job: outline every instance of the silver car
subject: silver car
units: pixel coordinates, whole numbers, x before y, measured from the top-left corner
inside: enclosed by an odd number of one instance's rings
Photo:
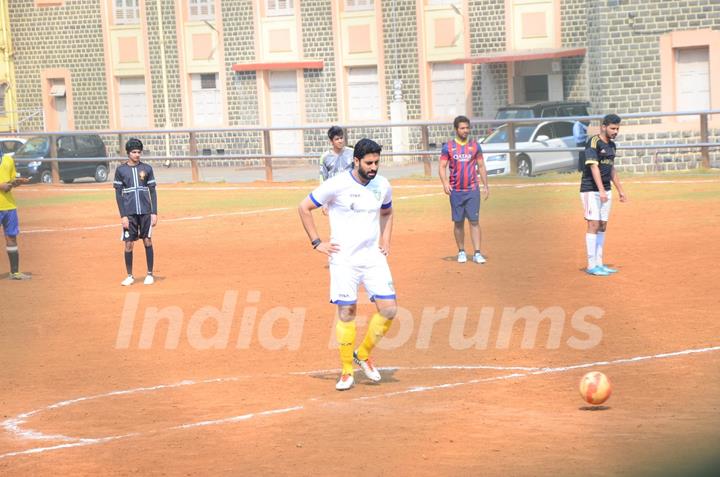
[[[552,171],[576,171],[580,152],[569,149],[565,151],[532,151],[522,152],[522,150],[550,148],[576,148],[575,141],[573,135],[573,121],[548,121],[533,125],[523,125],[515,126],[515,133],[516,149],[521,151],[516,154],[518,175],[527,176]],[[500,151],[509,149],[507,125],[503,125],[494,131],[482,141],[481,145],[487,170],[489,175],[502,175],[510,173],[509,153]]]

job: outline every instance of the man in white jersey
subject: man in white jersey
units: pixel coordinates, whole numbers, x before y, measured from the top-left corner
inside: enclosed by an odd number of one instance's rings
[[[325,181],[300,203],[299,212],[302,223],[314,249],[329,257],[330,280],[330,302],[337,305],[339,319],[336,325],[336,333],[342,366],[341,376],[336,385],[336,390],[347,390],[354,385],[353,361],[360,366],[367,378],[374,382],[381,381],[381,375],[370,359],[368,355],[389,328],[397,311],[396,296],[391,273],[386,258],[389,253],[392,228],[392,189],[387,179],[377,175],[382,147],[371,139],[363,138],[356,144],[353,153],[354,168],[350,171],[341,173]],[[356,332],[355,321],[358,286],[362,283],[378,310],[371,318],[366,335],[361,345],[354,350]],[[328,207],[331,232],[330,240],[324,241],[318,235],[311,211],[324,205]]]

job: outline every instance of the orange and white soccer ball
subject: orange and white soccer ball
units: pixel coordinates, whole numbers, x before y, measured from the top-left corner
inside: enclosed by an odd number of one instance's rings
[[[579,388],[580,393],[583,399],[590,404],[597,405],[604,403],[610,396],[612,392],[612,386],[606,375],[600,372],[594,371],[584,375],[580,381]]]

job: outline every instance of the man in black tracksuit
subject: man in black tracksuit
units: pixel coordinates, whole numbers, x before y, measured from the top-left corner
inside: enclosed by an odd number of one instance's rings
[[[118,208],[121,217],[123,232],[122,239],[125,243],[125,262],[128,276],[121,282],[124,287],[134,284],[134,278],[132,273],[133,251],[134,242],[139,239],[143,239],[146,253],[147,267],[147,275],[143,282],[146,286],[154,283],[153,270],[154,254],[152,242],[152,229],[157,223],[157,206],[156,183],[153,170],[150,165],[140,162],[143,146],[142,142],[134,137],[126,142],[126,151],[128,155],[128,161],[118,167],[115,174],[114,183]]]

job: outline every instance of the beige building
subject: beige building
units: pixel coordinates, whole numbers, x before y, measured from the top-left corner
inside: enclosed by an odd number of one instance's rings
[[[720,83],[720,3],[710,0],[596,0],[244,0],[13,0],[9,6],[19,110],[44,112],[23,122],[24,130],[95,129],[214,128],[232,126],[283,126],[339,123],[351,126],[351,138],[368,133],[388,145],[393,144],[390,131],[361,126],[396,119],[450,121],[454,116],[493,117],[498,107],[510,103],[546,100],[588,100],[594,113],[720,108],[720,93],[711,90]],[[327,146],[323,131],[272,132],[273,153],[318,152]],[[201,147],[213,151],[259,152],[263,142],[256,132],[202,136]],[[627,131],[645,136],[626,136],[629,141],[655,139],[654,134],[696,131],[687,123],[671,119]],[[411,149],[419,146],[419,131],[413,129],[399,141]],[[450,132],[449,128],[431,128],[431,142],[440,143]],[[180,144],[172,145],[173,153],[187,152]]]

